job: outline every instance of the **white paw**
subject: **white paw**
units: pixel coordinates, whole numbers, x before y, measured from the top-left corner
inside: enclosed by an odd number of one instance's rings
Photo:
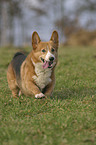
[[[35,98],[39,99],[37,98],[42,98],[46,96],[42,93],[38,94],[37,95],[36,93]]]
[[[22,94],[21,90],[20,89],[18,96],[20,97]]]

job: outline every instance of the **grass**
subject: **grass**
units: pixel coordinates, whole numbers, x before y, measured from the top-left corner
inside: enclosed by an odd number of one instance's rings
[[[11,93],[8,87],[6,76],[7,67],[12,58],[14,53],[20,49],[10,48],[0,48],[0,145],[96,145],[96,48],[90,47],[59,47],[59,61],[56,70],[56,84],[53,96],[47,99],[43,100],[36,100],[36,99],[24,96],[24,95],[18,99],[11,98]],[[32,49],[30,48],[24,48],[24,50],[29,51]]]

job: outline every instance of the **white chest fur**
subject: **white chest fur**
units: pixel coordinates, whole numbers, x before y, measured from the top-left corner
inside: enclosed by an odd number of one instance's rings
[[[39,86],[41,90],[46,86],[52,81],[50,77],[51,75],[52,70],[48,68],[47,69],[43,69],[42,66],[42,64],[40,63],[36,63],[35,66],[35,73],[37,74],[32,77],[37,85],[38,85],[38,88]]]

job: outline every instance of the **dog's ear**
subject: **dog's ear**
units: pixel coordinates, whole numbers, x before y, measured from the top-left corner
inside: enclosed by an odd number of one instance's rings
[[[50,40],[57,44],[59,43],[58,36],[58,32],[57,31],[53,31],[52,34],[51,39]]]
[[[37,32],[35,32],[37,31],[33,32],[32,37],[32,43],[33,49],[36,49],[38,44],[39,42],[40,44],[40,40],[41,41],[39,36]]]

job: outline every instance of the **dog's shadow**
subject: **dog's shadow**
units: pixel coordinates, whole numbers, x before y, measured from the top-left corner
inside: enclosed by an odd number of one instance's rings
[[[96,95],[96,88],[94,87],[88,88],[90,87],[82,87],[80,88],[79,86],[78,88],[74,89],[76,88],[65,88],[61,90],[54,90],[54,92],[52,96],[49,98],[54,99],[52,98],[56,99],[65,100],[67,99],[72,100],[74,98],[75,99],[82,100],[86,97],[94,97],[92,96]]]

